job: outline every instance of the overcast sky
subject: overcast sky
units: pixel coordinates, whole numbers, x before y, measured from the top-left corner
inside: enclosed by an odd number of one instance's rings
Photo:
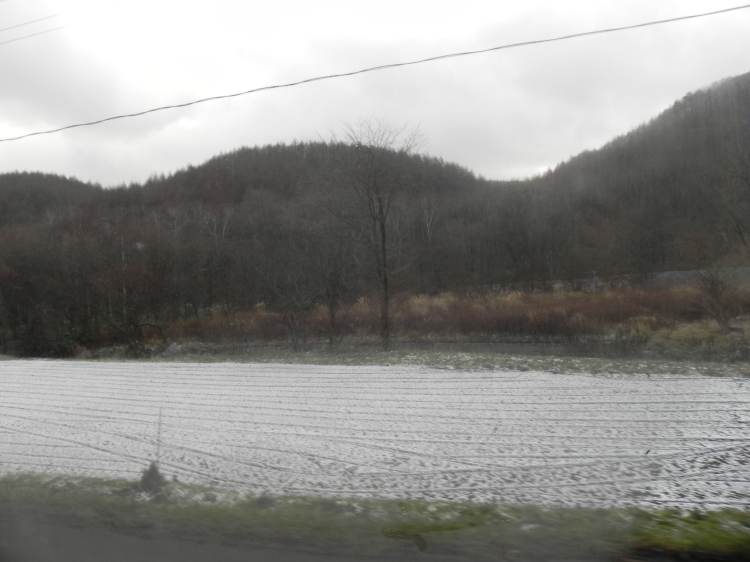
[[[343,123],[373,116],[420,128],[426,139],[424,152],[454,162],[493,180],[532,176],[586,149],[593,149],[657,115],[682,96],[721,79],[750,71],[750,9],[700,19],[446,60],[254,94],[90,127],[0,144],[0,172],[23,170],[58,173],[108,185],[141,181],[153,174],[168,173],[238,147],[326,138]],[[744,0],[463,0],[459,1],[387,0],[366,3],[349,0],[201,1],[177,0],[0,0],[0,29],[58,13],[63,15],[0,33],[0,43],[63,25],[64,29],[0,45],[0,138],[211,96],[383,64],[710,11],[741,5]]]

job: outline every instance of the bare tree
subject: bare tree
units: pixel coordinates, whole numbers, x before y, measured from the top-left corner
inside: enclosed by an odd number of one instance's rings
[[[356,255],[355,244],[348,230],[341,223],[331,222],[327,212],[314,204],[308,209],[303,209],[305,215],[296,219],[296,224],[305,240],[306,261],[308,270],[307,274],[312,276],[319,289],[319,299],[327,310],[328,338],[329,347],[333,346],[338,334],[339,328],[337,315],[345,302],[352,300],[358,287],[359,260]]]
[[[741,243],[746,255],[750,257],[750,222],[747,217],[750,206],[750,154],[746,154],[738,146],[732,155],[728,156],[726,165],[721,168],[721,175],[718,180],[709,178],[706,184],[709,186],[728,227],[728,232],[735,234]]]
[[[378,286],[380,306],[380,337],[384,351],[390,348],[391,325],[390,314],[393,230],[396,202],[413,181],[412,169],[421,143],[421,135],[418,130],[408,130],[404,127],[397,127],[381,119],[368,119],[345,125],[340,140],[335,138],[331,145],[338,150],[340,160],[339,175],[336,183],[345,193],[338,192],[335,199],[329,196],[329,209],[355,231],[364,243],[371,255]]]
[[[697,283],[700,296],[699,304],[706,314],[717,322],[722,332],[729,332],[731,322],[741,311],[740,298],[737,281],[732,271],[717,269],[698,270]]]
[[[309,235],[310,231],[305,217],[293,208],[279,211],[277,215],[271,218],[273,226],[274,236],[261,243],[255,255],[255,266],[259,280],[259,294],[270,307],[280,313],[284,324],[288,330],[294,351],[306,350],[308,341],[307,324],[310,311],[319,303],[323,292],[318,279],[314,273],[316,262],[315,247]]]
[[[695,274],[695,286],[698,294],[695,304],[703,313],[717,322],[722,332],[729,332],[731,321],[742,313],[740,286],[735,269],[722,267],[720,257],[729,254],[729,249],[733,244],[723,233],[719,232],[711,236],[707,235],[698,235],[683,243],[681,250],[683,260],[690,263]]]

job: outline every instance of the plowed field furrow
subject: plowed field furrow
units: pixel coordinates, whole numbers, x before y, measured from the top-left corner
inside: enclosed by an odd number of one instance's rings
[[[104,363],[51,361],[0,361],[0,472],[41,471],[80,475],[135,476],[154,458],[160,434],[161,467],[181,480],[253,492],[399,497],[454,500],[526,502],[561,505],[735,506],[750,498],[750,385],[743,380],[692,375],[563,375],[541,372],[464,372],[406,367],[370,367],[228,364]]]

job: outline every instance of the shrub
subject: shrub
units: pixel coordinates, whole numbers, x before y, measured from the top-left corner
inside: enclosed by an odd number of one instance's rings
[[[156,463],[157,462],[151,462],[149,468],[143,471],[140,481],[140,488],[144,491],[154,495],[156,495],[160,493],[166,483],[166,479],[161,474]]]

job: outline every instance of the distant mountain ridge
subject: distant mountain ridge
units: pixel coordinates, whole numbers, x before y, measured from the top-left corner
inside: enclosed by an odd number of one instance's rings
[[[72,210],[76,210],[89,203],[102,189],[98,186],[82,182],[76,179],[58,175],[32,172],[16,172],[0,174],[0,226],[33,224],[44,220],[46,216]]]
[[[352,188],[362,148],[340,143],[309,142],[241,148],[166,176],[156,176],[143,183],[108,189],[61,176],[25,172],[0,175],[0,349],[27,355],[67,355],[76,346],[104,340],[142,337],[144,325],[268,308],[283,316],[293,335],[305,313],[317,306],[335,307],[379,294],[377,273],[387,263],[393,294],[430,294],[504,289],[547,290],[562,282],[579,289],[587,278],[624,278],[642,282],[660,272],[746,265],[750,244],[750,72],[687,95],[649,122],[595,150],[581,153],[542,175],[522,181],[488,181],[464,168],[432,157],[377,150],[370,162],[397,193],[383,230],[362,218],[380,204]],[[387,242],[388,252],[374,252],[372,242],[376,234]]]
[[[662,219],[672,221],[721,220],[714,186],[742,181],[727,177],[732,169],[750,160],[750,72],[743,75],[724,79],[685,96],[655,118],[612,140],[599,149],[586,151],[565,161],[541,176],[525,180],[509,182],[482,180],[462,167],[431,158],[424,158],[423,175],[419,183],[430,190],[492,189],[514,186],[539,191],[544,196],[576,202],[578,214],[609,217],[614,214],[639,229],[649,220],[638,207],[648,207]],[[318,172],[326,163],[325,143],[315,142],[246,147],[214,157],[197,166],[190,166],[167,176],[155,176],[143,183],[109,190],[62,176],[26,172],[0,174],[0,224],[28,224],[42,219],[45,212],[84,206],[99,196],[109,205],[128,204],[135,201],[155,205],[189,202],[211,205],[237,205],[251,191],[261,191],[292,197],[299,194],[309,174]]]
[[[696,266],[700,259],[684,255],[691,252],[688,240],[703,237],[702,246],[712,246],[716,254],[731,253],[732,245],[741,239],[749,225],[745,218],[750,210],[750,73],[722,80],[708,87],[687,95],[652,120],[613,140],[597,150],[584,152],[559,165],[544,176],[529,181],[529,185],[541,190],[554,199],[568,201],[578,226],[574,235],[579,246],[594,248],[599,252],[600,269],[640,271]],[[716,240],[718,232],[732,237],[734,241]],[[612,260],[603,255],[620,245]],[[617,241],[630,240],[628,248]]]

